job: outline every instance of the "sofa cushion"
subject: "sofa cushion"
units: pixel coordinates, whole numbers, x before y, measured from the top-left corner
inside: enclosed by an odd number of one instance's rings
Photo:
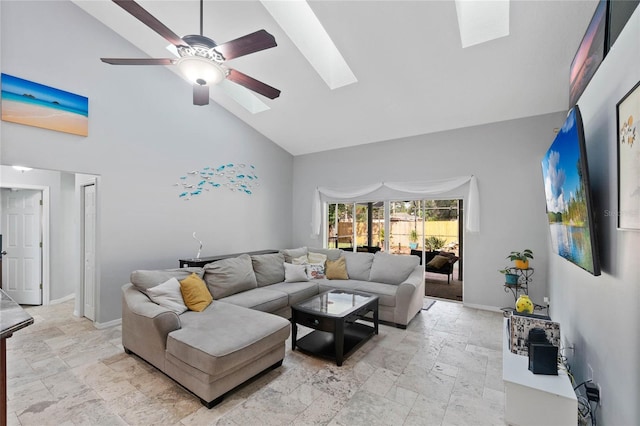
[[[379,297],[379,305],[383,306],[396,307],[396,294],[399,286],[392,284],[387,284],[376,282],[358,282],[355,287],[355,290],[376,295]]]
[[[288,294],[289,299],[288,302],[289,306],[300,302],[318,294],[319,293],[318,286],[318,282],[310,282],[282,283],[273,284],[267,287],[268,290],[273,290],[282,292]]]
[[[244,254],[234,258],[228,258],[207,264],[204,268],[205,272],[204,277],[206,283],[214,299],[219,299],[244,291],[256,288],[257,284],[256,277],[253,270],[251,258],[248,254]]]
[[[302,248],[290,249],[286,249],[280,250],[280,254],[281,252],[285,257],[285,261],[288,263],[292,263],[292,259],[294,258],[298,258],[302,256],[306,256],[308,253],[307,247],[300,247]]]
[[[343,252],[342,256],[346,259],[347,271],[350,279],[363,280],[365,281],[369,279],[371,267],[374,259],[374,254],[370,253],[352,252]]]
[[[204,268],[192,267],[190,268],[182,268],[158,270],[137,270],[132,272],[130,276],[130,282],[139,290],[145,293],[147,289],[163,283],[173,277],[179,281],[188,277],[191,273],[195,273],[202,278],[204,273]]]
[[[260,287],[239,293],[220,299],[222,302],[266,312],[274,312],[287,306],[288,306],[288,294],[264,287]]]
[[[259,287],[281,282],[284,280],[284,269],[283,264],[285,261],[285,256],[281,253],[271,253],[273,254],[251,255],[252,266],[256,277],[257,285]]]
[[[326,255],[328,260],[337,260],[341,255],[343,251],[340,249],[331,249],[317,248],[313,248],[309,247],[308,250],[309,253],[317,253]]]
[[[194,273],[180,282],[180,290],[186,306],[192,311],[201,312],[211,303],[212,297],[204,281]]]
[[[225,303],[215,301],[202,313],[186,312],[180,318],[183,327],[168,334],[166,353],[211,376],[212,380],[250,362],[288,338],[290,329],[289,321],[277,316]]]
[[[420,261],[420,257],[409,255],[399,255],[389,254],[381,252],[377,252],[374,257],[369,280],[375,282],[398,285],[404,282],[409,276]]]
[[[187,310],[187,306],[185,304],[181,293],[180,284],[176,278],[173,277],[161,284],[147,289],[147,294],[153,302],[178,314],[181,314]]]
[[[296,282],[301,282],[308,281],[307,270],[307,265],[300,264],[294,264],[284,263],[285,275],[285,282],[289,283]]]
[[[361,283],[361,281],[351,280],[340,280],[318,279],[320,280],[313,280],[318,283],[319,288],[319,293],[320,293],[334,289],[349,290],[355,290]]]
[[[325,265],[325,277],[330,280],[345,280],[349,279],[346,266],[346,261],[344,257],[340,257],[340,258],[334,261],[328,260]]]

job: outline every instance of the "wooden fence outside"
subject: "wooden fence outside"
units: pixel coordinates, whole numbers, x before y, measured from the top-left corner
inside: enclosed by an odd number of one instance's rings
[[[422,249],[422,239],[423,221],[419,220],[415,222],[411,221],[393,221],[390,223],[391,229],[390,246],[393,252],[402,251],[409,248],[411,231],[416,229],[418,236],[418,249]],[[458,243],[458,220],[453,220],[449,221],[426,221],[424,230],[426,238],[434,236],[445,240],[445,246],[451,244]],[[351,242],[353,238],[353,222],[341,221],[338,224],[339,247],[352,247]],[[385,237],[380,231],[384,229],[384,222],[374,222],[372,244],[375,246],[384,246],[381,240]],[[367,245],[367,223],[358,223],[357,226],[358,235],[357,240],[357,245],[362,246]],[[333,248],[335,245],[335,238],[328,244]]]

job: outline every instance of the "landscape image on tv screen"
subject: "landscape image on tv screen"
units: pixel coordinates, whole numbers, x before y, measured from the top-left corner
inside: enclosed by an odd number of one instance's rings
[[[600,275],[600,271],[591,206],[591,198],[582,121],[579,109],[577,106],[570,111],[564,124],[542,160],[542,167],[545,189],[547,214],[551,233],[551,240],[554,251],[564,258],[595,275]]]

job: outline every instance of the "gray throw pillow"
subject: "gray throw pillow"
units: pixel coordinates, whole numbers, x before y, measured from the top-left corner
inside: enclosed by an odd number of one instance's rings
[[[204,269],[199,267],[192,267],[188,268],[180,268],[160,270],[137,270],[132,272],[130,276],[130,281],[132,285],[145,294],[147,289],[156,286],[165,282],[171,278],[175,278],[180,281],[195,273],[201,278],[204,276]]]
[[[228,258],[207,264],[204,268],[204,279],[214,299],[218,299],[258,287],[256,277],[253,270],[251,258],[248,254],[244,254],[234,258]]]
[[[420,262],[420,257],[411,255],[394,255],[381,252],[377,252],[374,257],[370,275],[369,281],[382,283],[399,285],[405,281]]]
[[[356,252],[343,252],[342,255],[346,260],[347,273],[350,279],[365,281],[369,281],[370,272],[374,257],[374,254],[370,253]]]
[[[260,287],[276,283],[280,283],[284,281],[285,277],[285,272],[284,268],[285,256],[281,253],[272,253],[274,254],[252,255],[251,258],[253,268],[256,278],[258,287]]]

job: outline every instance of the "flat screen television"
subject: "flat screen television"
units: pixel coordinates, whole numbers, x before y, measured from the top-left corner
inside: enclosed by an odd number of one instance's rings
[[[600,275],[600,266],[597,241],[592,208],[592,196],[590,186],[583,126],[580,110],[577,105],[570,110],[562,127],[542,160],[542,168],[546,199],[546,207],[551,236],[552,247],[557,254],[596,276]]]

